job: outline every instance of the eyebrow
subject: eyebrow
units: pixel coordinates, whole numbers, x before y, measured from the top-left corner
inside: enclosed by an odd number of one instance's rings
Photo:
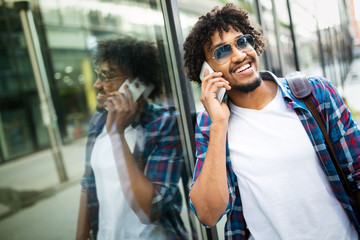
[[[217,48],[224,45],[228,44],[229,42],[222,41],[223,42],[221,42],[210,48],[210,53],[211,53]],[[230,42],[232,42],[236,39],[240,38],[240,37],[244,36],[244,34],[240,34],[238,35],[231,41]]]

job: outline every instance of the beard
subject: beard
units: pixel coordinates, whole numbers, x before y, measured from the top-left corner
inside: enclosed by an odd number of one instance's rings
[[[251,82],[249,82],[245,84],[243,84],[231,86],[232,89],[230,90],[240,91],[238,92],[248,93],[253,91],[261,85],[262,79],[258,76]]]

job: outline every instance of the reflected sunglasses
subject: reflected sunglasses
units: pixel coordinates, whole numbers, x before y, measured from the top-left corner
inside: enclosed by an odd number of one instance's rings
[[[254,40],[252,36],[248,34],[246,34],[235,39],[235,40],[231,42],[218,47],[214,49],[213,57],[218,64],[222,64],[226,63],[229,59],[232,53],[232,46],[235,42],[236,43],[236,47],[244,52],[247,52],[253,50],[254,44]]]
[[[99,79],[102,81],[100,82],[106,82],[120,78],[120,77],[117,76],[115,72],[112,71],[108,72],[109,77],[105,74],[96,70],[95,69],[95,74],[96,80]]]

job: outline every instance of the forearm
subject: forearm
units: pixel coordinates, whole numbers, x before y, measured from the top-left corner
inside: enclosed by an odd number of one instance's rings
[[[210,226],[214,226],[226,209],[229,201],[229,195],[227,183],[226,166],[226,140],[227,124],[217,124],[219,125],[212,124],[210,127],[210,137],[205,159],[201,172],[191,188],[190,197],[200,221],[206,225]]]
[[[151,221],[150,216],[151,210],[152,200],[154,193],[154,187],[151,181],[144,175],[143,171],[139,169],[131,152],[125,138],[123,134],[116,133],[111,135],[111,141],[118,174],[123,192],[128,202],[141,221],[144,223],[148,223]]]
[[[77,226],[76,236],[76,240],[86,240],[89,238],[90,226],[88,212],[86,197],[86,193],[81,191],[80,202],[78,217]]]

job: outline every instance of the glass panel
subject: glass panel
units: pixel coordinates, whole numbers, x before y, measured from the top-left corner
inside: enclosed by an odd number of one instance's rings
[[[282,47],[279,50],[281,55],[279,56],[283,58],[282,62],[283,64],[283,73],[284,77],[287,74],[296,70],[293,43],[291,36],[290,23],[287,5],[286,0],[275,0],[274,3],[275,3],[278,21],[279,35],[279,41],[278,45]]]
[[[304,1],[291,1],[291,9],[296,9],[296,11],[292,11],[295,32],[296,36],[296,40],[299,62],[300,66],[300,70],[306,74],[311,75],[322,75],[322,71],[320,61],[320,55],[318,42],[316,20],[314,14],[314,2],[311,0]]]
[[[36,87],[28,53],[20,20],[17,11],[11,7],[10,3],[4,3],[0,6],[2,14],[0,18],[0,37],[0,110],[1,116],[0,133],[1,137],[0,146],[0,154],[4,161],[7,161],[30,153],[38,149],[37,134],[47,134],[39,128],[34,130],[32,117],[33,117],[31,109],[39,109],[38,104],[30,107],[29,99],[36,95]],[[48,141],[44,144],[48,147]]]
[[[34,130],[36,135],[37,143],[39,148],[45,148],[49,146],[49,138],[47,130],[43,123],[42,115],[41,114],[39,97],[35,94],[33,94],[29,99],[30,104],[30,108],[32,119],[33,124],[34,122]]]
[[[184,138],[176,92],[170,54],[171,50],[164,29],[164,18],[159,1],[50,1],[38,0],[41,17],[36,22],[45,33],[39,36],[43,43],[44,58],[49,60],[47,72],[59,123],[64,123],[64,144],[60,150],[70,180],[58,188],[58,182],[53,154],[50,149],[20,158],[16,165],[11,163],[0,175],[1,186],[9,191],[0,191],[0,197],[11,193],[17,200],[0,202],[0,212],[7,215],[0,222],[0,231],[5,235],[20,239],[47,239],[53,237],[60,239],[70,239],[75,237],[77,216],[81,192],[80,179],[85,176],[82,182],[89,199],[99,199],[81,206],[88,207],[92,224],[95,215],[99,216],[99,236],[105,237],[107,229],[103,226],[114,226],[109,230],[119,235],[115,239],[123,239],[125,235],[132,239],[190,239],[197,239],[197,234],[188,215],[187,200],[189,176],[183,170],[186,159]],[[27,103],[3,113],[1,108],[1,137],[7,145],[2,144],[1,153],[10,155],[14,150],[22,154],[34,151],[33,142],[37,149],[43,148],[49,141],[42,119],[31,67],[28,61],[26,45],[19,27],[19,42],[14,45],[24,51],[15,53],[16,65],[13,70],[17,75],[8,82],[15,84],[14,78],[20,83],[18,87],[31,97],[22,100]],[[97,126],[94,130],[95,119],[89,126],[90,117],[101,115],[104,109],[95,108],[111,92],[116,92],[126,79],[133,81],[134,77],[147,86],[151,82],[154,86],[149,96],[137,99],[135,111],[129,111],[118,118],[121,134],[108,134],[104,123],[96,122]],[[112,38],[121,38],[109,52],[110,56],[95,62],[100,40],[106,40]],[[25,210],[34,218],[48,220],[34,223],[24,216],[23,205],[36,203]],[[94,70],[101,70],[110,81],[102,83],[99,79],[94,83],[96,79]],[[17,181],[12,181],[11,175],[25,170],[27,174],[19,174]],[[49,213],[57,217],[55,222],[49,221]],[[104,62],[114,73],[108,74]],[[39,226],[48,231],[34,231]],[[124,104],[125,99],[118,96],[122,102],[116,104]],[[8,61],[11,57],[6,57],[2,62]],[[100,202],[100,211],[95,205]],[[20,232],[17,227],[19,223],[22,227]],[[134,96],[138,85],[134,85]],[[97,235],[95,226],[92,233]],[[64,224],[58,225],[58,220]]]
[[[28,125],[26,119],[27,119],[26,114],[24,109],[19,108],[15,108],[14,103],[10,105],[13,105],[12,109],[2,110],[0,117],[1,125],[2,129],[0,129],[1,135],[2,133],[1,139],[3,139],[5,144],[2,145],[2,151],[4,155],[5,159],[13,158],[32,152],[34,147],[31,138],[31,133]]]
[[[53,77],[57,86],[59,98],[66,129],[66,137],[64,138],[65,142],[70,142],[75,139],[86,136],[86,130],[88,127],[89,112],[95,110],[89,108],[86,100],[90,100],[93,106],[96,99],[96,94],[91,86],[93,82],[91,78],[91,65],[89,62],[87,51],[80,49],[71,50],[63,47],[59,49],[54,48],[51,52],[54,72]]]
[[[267,69],[275,74],[275,75],[279,76],[283,75],[281,73],[280,59],[279,58],[277,44],[277,38],[275,28],[275,23],[271,0],[264,0],[266,1],[261,1],[262,15],[264,34],[266,35],[268,42],[267,41],[268,46],[267,47],[266,52],[269,56],[267,59],[271,61],[267,64],[269,65],[269,69]]]
[[[339,87],[342,85],[342,82],[345,77],[342,73],[341,65],[342,63],[343,55],[346,51],[346,47],[340,45],[340,41],[345,34],[346,36],[347,30],[343,31],[339,29],[340,25],[340,21],[339,10],[337,1],[330,0],[332,1],[316,1],[314,5],[318,6],[325,3],[330,5],[326,14],[321,11],[316,11],[317,15],[318,23],[322,45],[324,63],[325,67],[325,76],[336,85]]]

